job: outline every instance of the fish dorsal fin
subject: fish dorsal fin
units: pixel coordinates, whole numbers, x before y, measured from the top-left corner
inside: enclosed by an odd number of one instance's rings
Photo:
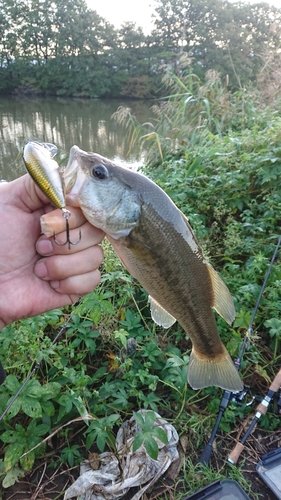
[[[189,245],[192,251],[200,258],[204,259],[204,257],[202,251],[195,235],[190,225],[187,217],[181,212],[180,211],[182,219],[185,225],[185,229],[183,233],[182,233],[186,241]]]
[[[154,299],[150,296],[148,298],[150,305],[151,312],[151,316],[154,322],[160,326],[161,326],[166,329],[172,326],[176,321],[176,319],[171,315]]]
[[[236,314],[234,305],[232,297],[227,287],[215,270],[207,263],[207,267],[211,278],[213,291],[214,300],[212,306],[217,312],[221,317],[223,317],[228,324],[231,325],[235,318]]]

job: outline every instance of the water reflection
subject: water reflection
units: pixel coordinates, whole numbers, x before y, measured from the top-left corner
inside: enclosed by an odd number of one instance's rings
[[[0,160],[0,179],[12,180],[25,172],[21,155],[23,146],[27,140],[33,140],[54,143],[59,149],[61,158],[66,157],[71,147],[75,144],[87,151],[94,151],[116,161],[137,164],[141,164],[141,160],[134,151],[127,157],[129,146],[125,136],[125,130],[110,118],[112,114],[120,105],[130,106],[140,122],[146,122],[150,115],[149,109],[152,103],[140,101],[90,100],[63,98],[51,98],[19,99],[8,97],[0,97],[0,133],[1,137]]]

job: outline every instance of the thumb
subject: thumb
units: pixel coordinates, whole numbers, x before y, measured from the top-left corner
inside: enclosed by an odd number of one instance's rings
[[[45,205],[50,204],[50,200],[48,198],[35,183],[29,174],[27,174],[9,183],[9,187],[12,189],[13,197],[13,203],[27,212],[32,212],[44,206]]]

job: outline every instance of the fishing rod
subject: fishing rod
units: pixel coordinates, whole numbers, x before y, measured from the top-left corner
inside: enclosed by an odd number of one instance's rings
[[[207,444],[201,454],[199,458],[199,462],[205,465],[207,465],[211,457],[213,449],[212,447],[223,415],[230,401],[242,401],[247,393],[249,389],[245,389],[237,393],[233,393],[229,391],[225,390],[219,406],[219,411],[218,416],[209,440]],[[249,330],[248,329],[238,355],[234,363],[237,370],[239,370],[243,354],[249,341],[249,336],[247,337]]]
[[[262,416],[266,414],[268,407],[271,401],[275,395],[279,390],[281,386],[281,369],[280,369],[270,386],[268,391],[266,395],[262,401],[257,407],[255,415],[250,425],[243,438],[236,445],[230,454],[227,460],[232,464],[236,464],[238,460],[240,455],[244,449],[245,442],[256,427],[257,423]]]
[[[219,411],[216,422],[208,442],[201,454],[199,458],[200,463],[207,465],[211,457],[213,449],[213,443],[223,415],[230,401],[233,401],[241,404],[249,389],[245,389],[237,393],[228,391],[224,391],[224,393],[219,406]],[[234,363],[237,370],[240,369],[242,359],[245,349],[249,349],[251,337],[253,333],[253,323],[264,291],[273,265],[275,261],[281,242],[281,236],[280,236],[277,243],[269,266],[264,279],[261,289],[252,314],[246,334],[237,357]],[[249,403],[250,405],[253,400]]]

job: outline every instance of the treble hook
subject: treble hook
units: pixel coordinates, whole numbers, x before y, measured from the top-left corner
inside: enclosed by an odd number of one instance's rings
[[[70,215],[71,217],[71,212],[68,210],[64,208],[62,208],[62,213],[65,219],[66,223],[66,241],[63,243],[58,242],[56,238],[56,236],[54,233],[54,240],[57,245],[62,246],[68,244],[68,249],[70,249],[71,245],[77,245],[81,240],[81,230],[79,230],[79,237],[78,241],[74,242],[72,242],[70,241],[70,237],[69,230],[70,232],[69,226],[69,222],[68,222]]]

